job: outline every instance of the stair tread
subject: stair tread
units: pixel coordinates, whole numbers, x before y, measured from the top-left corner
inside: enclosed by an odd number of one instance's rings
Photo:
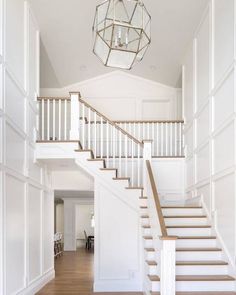
[[[145,251],[150,252],[154,252],[156,250],[153,248],[145,248]]]
[[[146,260],[146,263],[150,266],[156,266],[157,264],[157,262],[153,260]]]
[[[166,228],[211,228],[211,225],[174,225],[172,226],[171,224],[170,226],[166,226]]]
[[[164,218],[207,218],[207,216],[205,215],[167,215],[169,216],[164,216]]]
[[[151,236],[143,236],[144,239],[149,240],[153,239],[153,237]]]
[[[140,206],[141,209],[147,209],[149,207],[145,206]]]
[[[149,218],[149,215],[141,215],[141,218]]]
[[[190,252],[193,251],[197,251],[195,252],[200,251],[198,252],[203,251],[213,251],[217,252],[218,251],[222,251],[222,249],[220,248],[216,248],[217,247],[213,248],[176,248],[176,251],[187,251],[185,252],[190,251]]]
[[[228,265],[228,263],[224,261],[218,260],[206,260],[202,261],[198,260],[200,261],[176,261],[176,265]]]
[[[137,187],[139,186],[135,187],[133,187],[129,186],[131,187],[126,187],[126,189],[139,189],[143,190],[145,188],[141,187]]]
[[[130,180],[130,177],[116,177],[114,178],[112,179],[114,180]]]
[[[231,277],[233,276],[225,275],[177,275],[176,277],[176,281],[235,281],[235,278]]]
[[[149,225],[143,225],[142,228],[146,229],[150,229],[152,227]]]
[[[216,239],[216,236],[178,236],[178,239]]]
[[[138,199],[148,199],[148,197],[146,196],[142,196]]]
[[[160,281],[160,280],[159,276],[155,275],[148,275],[148,279],[149,277],[150,281],[154,282],[152,281]]]

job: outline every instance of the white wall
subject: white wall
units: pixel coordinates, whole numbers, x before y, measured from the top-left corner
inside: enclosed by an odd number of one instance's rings
[[[76,238],[79,239],[85,239],[84,233],[84,229],[86,231],[87,235],[94,235],[94,228],[91,227],[91,217],[93,213],[94,215],[94,204],[77,204],[76,207]]]
[[[211,0],[209,4],[187,52],[183,69],[184,116],[186,121],[185,132],[185,138],[187,154],[186,165],[187,175],[186,179],[187,183],[186,190],[188,195],[202,195],[206,207],[213,220],[216,230],[221,238],[226,251],[234,266],[236,257],[236,187],[236,119],[235,76],[235,49],[234,45],[235,33],[235,0]]]
[[[155,120],[182,119],[182,110],[181,106],[182,102],[181,90],[176,88],[171,87],[120,71],[115,71],[108,74],[99,76],[95,78],[59,89],[49,89],[43,88],[39,91],[41,96],[68,96],[69,91],[80,91],[83,98],[98,110],[113,120]]]
[[[0,6],[0,294],[6,295],[11,294],[32,294],[41,285],[54,276],[53,245],[53,197],[50,188],[50,174],[41,166],[34,162],[34,156],[37,108],[35,99],[38,93],[39,61],[39,34],[36,22],[26,0],[0,0]]]

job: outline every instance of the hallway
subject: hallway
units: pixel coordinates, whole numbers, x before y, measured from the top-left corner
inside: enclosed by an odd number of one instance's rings
[[[37,295],[69,295],[73,294],[82,295],[88,295],[97,294],[104,295],[102,294],[111,295],[120,295],[118,294],[126,295],[130,294],[137,295],[143,294],[138,292],[134,293],[95,293],[92,291],[93,287],[93,253],[86,251],[82,248],[75,252],[64,252],[63,256],[55,261],[55,273],[56,271],[55,279],[46,285],[42,290],[37,293]]]

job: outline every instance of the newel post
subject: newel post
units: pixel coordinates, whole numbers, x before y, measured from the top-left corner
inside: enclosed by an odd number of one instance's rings
[[[166,237],[161,237],[162,243],[161,256],[161,260],[160,281],[160,287],[161,295],[175,295],[176,272],[176,243],[177,237],[172,236],[168,236]]]
[[[70,136],[70,140],[79,140],[79,130],[80,118],[79,103],[80,93],[78,92],[70,92],[71,104],[71,123]]]
[[[148,188],[147,181],[147,175],[146,164],[146,160],[149,160],[151,163],[152,155],[152,140],[145,140],[141,141],[143,142],[143,186],[144,190],[143,193],[145,197],[147,194],[147,186]]]

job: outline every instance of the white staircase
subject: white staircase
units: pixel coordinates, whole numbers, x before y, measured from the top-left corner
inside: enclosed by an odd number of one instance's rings
[[[196,294],[194,292],[203,292],[198,294],[229,294],[235,294],[235,275],[207,217],[206,213],[201,205],[185,206],[177,203],[173,205],[162,205],[153,224],[153,214],[154,206],[155,192],[147,189],[145,179],[143,180],[145,160],[151,160],[150,150],[144,148],[141,142],[119,127],[82,100],[77,95],[78,103],[71,98],[73,118],[77,118],[75,107],[79,107],[76,125],[71,122],[72,135],[76,136],[77,132],[79,137],[72,140],[64,141],[63,145],[70,144],[69,148],[63,148],[69,152],[69,157],[75,160],[76,164],[95,177],[99,177],[108,185],[125,196],[130,203],[135,203],[140,211],[140,222],[142,229],[144,260],[144,290],[146,294],[159,294],[162,289],[162,295],[173,295],[173,291],[169,291],[168,280],[162,280],[163,270],[162,263],[168,263],[168,255],[163,259],[160,237],[163,236],[163,227],[166,232],[165,237],[167,241],[173,236],[177,237],[175,251],[175,267],[171,271],[171,275],[175,274],[173,278],[176,294]],[[55,139],[55,125],[52,129],[54,133],[50,136],[49,131],[45,130],[46,123],[42,120],[42,128],[41,133],[48,136],[38,143],[43,145],[63,142]],[[155,224],[162,227],[162,234],[156,230]],[[46,98],[41,101],[43,113]],[[164,290],[161,283],[166,284]],[[48,110],[51,105],[47,102]],[[59,157],[63,157],[59,150]],[[65,123],[65,135],[67,133]]]

